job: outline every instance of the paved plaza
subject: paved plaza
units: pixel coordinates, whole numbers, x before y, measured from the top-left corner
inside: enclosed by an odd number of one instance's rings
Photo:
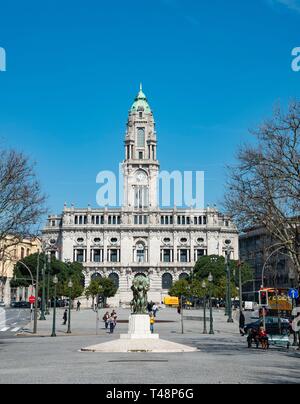
[[[58,312],[57,338],[51,338],[51,318],[44,322],[39,322],[39,336],[32,337],[28,332],[13,339],[0,339],[0,356],[1,360],[0,383],[101,383],[115,384],[124,383],[143,384],[148,383],[157,384],[172,383],[177,384],[218,383],[299,383],[300,379],[299,359],[300,353],[294,350],[289,351],[272,348],[268,352],[248,349],[245,338],[240,337],[237,324],[227,324],[223,311],[215,311],[215,335],[202,335],[202,323],[198,320],[185,320],[184,332],[182,336],[180,317],[174,309],[161,309],[159,315],[155,330],[164,339],[198,348],[198,352],[193,353],[159,354],[140,353],[128,354],[108,354],[80,352],[80,348],[119,338],[120,333],[127,333],[128,310],[118,310],[119,320],[115,335],[109,336],[100,321],[98,335],[96,335],[96,314],[89,310],[78,312],[72,312],[72,336],[66,336],[66,326],[61,326],[63,310]],[[200,317],[202,312],[185,312],[185,316]],[[101,321],[103,315],[103,310],[99,315]]]

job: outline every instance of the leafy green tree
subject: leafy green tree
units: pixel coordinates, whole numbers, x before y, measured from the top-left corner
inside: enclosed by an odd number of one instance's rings
[[[210,285],[207,281],[207,289],[205,289],[202,287],[202,283],[200,280],[194,279],[191,284],[190,291],[191,289],[191,296],[196,298],[201,299],[207,294],[207,291]]]
[[[86,297],[89,298],[91,297],[94,298],[98,295],[100,294],[101,288],[99,280],[98,279],[96,280],[92,280],[89,285],[90,286],[86,287],[85,292]]]
[[[225,263],[225,258],[222,256],[213,255],[211,256],[204,256],[199,259],[196,264],[194,268],[194,272],[193,274],[194,278],[202,281],[207,279],[210,273],[213,275],[214,281],[216,283],[223,277],[226,272]]]
[[[220,278],[218,282],[218,283],[213,286],[213,291],[212,293],[214,297],[220,299],[224,299],[226,298],[227,290],[227,277],[225,276],[221,278]],[[238,290],[234,282],[235,281],[231,281],[231,298],[234,298],[238,296]]]
[[[53,274],[57,274],[59,281],[57,291],[60,296],[69,296],[70,291],[68,286],[70,279],[73,285],[71,291],[71,299],[73,300],[83,295],[84,291],[84,287],[85,279],[83,272],[83,267],[81,263],[70,263],[66,264],[56,260],[51,263]]]
[[[106,303],[108,298],[114,297],[116,294],[118,289],[113,281],[109,278],[101,278],[100,280],[100,284],[102,288],[101,297],[103,298],[104,302],[105,305]]]
[[[70,280],[72,280],[73,286],[71,293],[72,299],[82,296],[84,289],[84,276],[82,264],[76,263],[67,264],[52,257],[50,265],[47,261],[47,258],[45,254],[39,254],[37,253],[24,258],[15,265],[14,272],[14,278],[11,283],[12,287],[28,287],[31,283],[31,279],[28,271],[22,263],[24,263],[31,271],[34,278],[36,280],[38,262],[39,260],[39,295],[45,281],[45,286],[48,287],[48,273],[50,277],[50,283],[49,296],[51,299],[54,295],[54,286],[52,280],[55,275],[58,277],[57,294],[58,297],[64,297],[69,296],[68,284]],[[46,263],[45,279],[42,278],[42,269]]]
[[[76,277],[72,277],[72,278],[59,284],[57,290],[58,290],[58,294],[61,296],[69,297],[69,295],[71,296],[71,300],[73,300],[82,296],[84,292],[84,287],[81,281],[81,280]],[[68,285],[71,279],[72,283],[71,293],[70,294],[70,289]]]
[[[191,295],[191,291],[190,284],[189,280],[183,279],[174,283],[169,291],[170,296],[178,297],[179,299],[183,296],[187,297]]]
[[[105,305],[106,303],[108,298],[113,297],[116,295],[118,289],[117,288],[114,282],[109,278],[99,278],[101,279],[96,279],[91,281],[90,285],[85,289],[85,295],[88,299],[92,296],[93,304],[93,308],[95,299],[97,296],[102,298]]]
[[[26,287],[30,286],[31,282],[30,274],[24,265],[19,262],[17,262],[14,269],[13,278],[11,282],[12,287]],[[38,254],[33,254],[21,260],[30,270],[35,280],[37,273],[37,268]],[[46,256],[40,253],[39,260],[40,273],[46,260]]]
[[[225,299],[226,295],[227,273],[225,257],[221,256],[213,255],[211,256],[205,256],[200,258],[197,262],[194,269],[193,275],[193,279],[196,280],[202,281],[207,279],[210,273],[212,274],[214,279],[212,287],[214,297]],[[242,284],[253,279],[253,271],[250,266],[246,263],[242,264],[239,268],[239,261],[230,260],[229,263],[230,272],[232,284],[231,289],[233,297],[238,296],[239,278],[239,273],[240,267],[242,272]]]

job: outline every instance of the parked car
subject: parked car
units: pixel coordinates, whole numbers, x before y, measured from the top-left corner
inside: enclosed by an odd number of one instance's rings
[[[12,302],[11,304],[11,308],[18,309],[27,309],[31,308],[31,304],[29,302],[23,301],[19,301],[21,302]]]
[[[266,330],[268,334],[274,334],[279,333],[278,328],[278,317],[266,317],[265,320],[266,326]],[[245,325],[245,332],[248,333],[250,329],[254,329],[258,331],[261,326],[263,326],[263,318],[254,321]],[[288,319],[282,318],[280,319],[281,325],[281,330],[290,333],[291,329],[290,321]]]
[[[67,307],[68,305],[68,301],[65,299],[57,299],[56,302],[56,307],[63,308]],[[51,302],[51,307],[54,307],[54,299],[52,299]]]
[[[5,308],[5,303],[4,302],[0,302],[0,308]]]
[[[234,310],[239,309],[240,308],[240,304],[239,300],[235,300],[232,302],[232,306]]]

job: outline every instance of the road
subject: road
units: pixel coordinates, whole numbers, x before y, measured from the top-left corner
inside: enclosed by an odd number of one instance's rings
[[[22,328],[26,326],[30,320],[30,310],[20,309],[0,309],[0,339],[15,337],[16,334],[21,331]]]
[[[98,335],[95,330],[96,316],[93,311],[72,312],[72,336],[66,334],[67,327],[62,325],[61,319],[63,310],[57,310],[57,338],[51,338],[51,315],[46,321],[38,323],[40,336],[35,337],[30,334],[14,338],[0,339],[0,361],[6,365],[0,368],[0,384],[32,383],[36,384],[75,383],[96,384],[107,383],[113,385],[120,383],[131,384],[161,384],[166,383],[183,384],[208,383],[212,384],[227,383],[263,384],[300,383],[300,370],[299,365],[300,353],[292,349],[288,353],[287,349],[273,348],[267,351],[248,349],[246,338],[240,337],[238,323],[228,324],[223,311],[214,311],[215,324],[215,335],[202,335],[203,325],[201,321],[187,320],[184,325],[184,334],[181,333],[180,317],[175,310],[164,309],[159,312],[155,330],[164,339],[198,348],[198,352],[177,354],[159,354],[143,353],[121,354],[116,353],[98,354],[79,352],[81,348],[119,338],[119,334],[127,332],[128,325],[125,321],[128,317],[129,311],[117,309],[119,320],[115,335],[109,335],[100,321]],[[202,312],[185,312],[187,316],[200,316]],[[102,310],[99,317],[103,316]]]

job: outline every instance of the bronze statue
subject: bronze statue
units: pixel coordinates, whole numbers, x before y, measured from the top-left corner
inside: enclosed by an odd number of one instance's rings
[[[141,315],[147,314],[147,293],[150,289],[150,282],[148,278],[141,275],[138,275],[134,280],[131,289],[133,292],[133,299],[131,303],[132,308],[133,310],[133,314],[143,314]]]

